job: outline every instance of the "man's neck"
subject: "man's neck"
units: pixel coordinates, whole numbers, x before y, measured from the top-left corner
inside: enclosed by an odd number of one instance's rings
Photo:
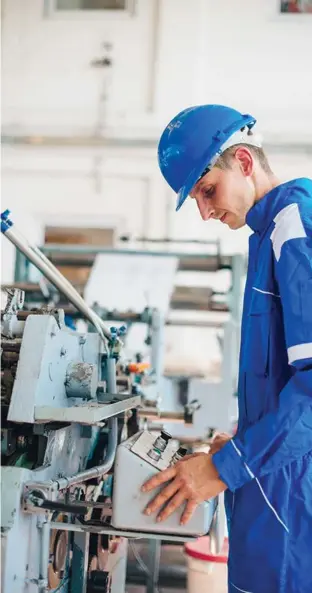
[[[255,181],[255,188],[256,192],[255,203],[262,199],[266,195],[274,188],[280,185],[280,180],[272,173],[270,176],[263,171],[261,171],[261,174],[257,175],[257,179]]]

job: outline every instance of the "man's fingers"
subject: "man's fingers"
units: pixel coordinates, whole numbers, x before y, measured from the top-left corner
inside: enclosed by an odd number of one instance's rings
[[[180,523],[182,524],[186,524],[189,521],[198,505],[197,501],[189,500],[187,503],[186,507],[182,515]]]
[[[213,454],[217,452],[231,439],[230,435],[228,435],[225,433],[220,433],[215,436],[211,443],[209,451],[209,454]]]
[[[144,484],[141,489],[142,492],[148,492],[152,490],[170,480],[175,477],[176,473],[176,470],[174,466],[169,468],[168,469],[158,473],[157,475],[153,477]]]
[[[172,498],[175,493],[179,490],[180,486],[180,482],[178,480],[174,480],[159,493],[151,503],[150,502],[143,513],[149,515],[152,513],[159,510],[168,500]]]
[[[183,504],[186,498],[185,494],[182,490],[177,493],[166,506],[163,511],[159,514],[157,518],[157,522],[162,521],[163,521],[169,517],[173,512]]]
[[[224,442],[231,439],[231,435],[230,435],[226,433],[217,433],[212,440],[212,444],[214,444],[216,442]]]
[[[214,445],[216,443],[222,443],[225,439],[227,437],[220,435],[222,434],[217,434],[213,440],[212,438],[212,445]]]

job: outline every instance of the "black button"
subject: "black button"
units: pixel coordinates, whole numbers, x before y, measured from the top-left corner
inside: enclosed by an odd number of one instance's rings
[[[168,433],[164,431],[161,431],[161,436],[160,434],[161,438],[162,438],[167,442],[173,437]]]

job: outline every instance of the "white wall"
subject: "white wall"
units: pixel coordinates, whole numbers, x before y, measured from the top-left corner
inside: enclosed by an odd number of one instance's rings
[[[99,12],[90,17],[83,12],[44,17],[44,0],[3,0],[3,124],[21,129],[93,129],[99,122],[98,114],[100,95],[106,76],[106,70],[90,67],[91,60],[104,55],[103,42],[111,42],[113,65],[107,103],[106,122],[120,133],[127,127],[137,132],[139,128],[157,131],[176,110],[197,102],[223,102],[255,114],[261,121],[261,127],[275,136],[298,138],[299,133],[311,137],[312,85],[310,58],[312,51],[312,15],[278,15],[278,0],[152,0],[137,0],[135,16]]]

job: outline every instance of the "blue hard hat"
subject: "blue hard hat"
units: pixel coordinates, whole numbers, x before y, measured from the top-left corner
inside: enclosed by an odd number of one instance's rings
[[[182,111],[172,119],[165,129],[160,139],[158,149],[158,159],[161,172],[168,183],[177,194],[177,203],[176,210],[180,209],[192,189],[201,177],[212,168],[223,151],[231,145],[245,141],[237,138],[231,144],[228,140],[237,132],[244,129],[249,130],[257,121],[249,114],[244,115],[234,109],[220,105],[202,105],[188,108]]]

